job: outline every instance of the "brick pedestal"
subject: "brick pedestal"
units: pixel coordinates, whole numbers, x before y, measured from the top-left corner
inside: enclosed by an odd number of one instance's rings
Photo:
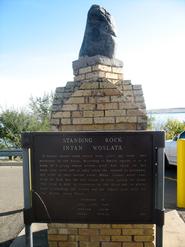
[[[144,99],[141,85],[133,85],[129,80],[123,80],[123,72],[122,74],[123,65],[121,61],[114,59],[110,59],[99,56],[93,57],[85,57],[73,62],[74,77],[74,81],[67,83],[65,87],[60,87],[56,89],[52,110],[51,125],[53,131],[87,131],[118,130],[145,130],[147,125],[147,119]],[[133,225],[107,224],[103,225],[99,224],[48,224],[48,239],[50,247],[111,247],[153,247],[154,233],[154,225]]]
[[[98,55],[97,56],[91,57],[82,57],[78,60],[73,62],[74,77],[74,81],[85,81],[91,79],[95,80],[96,79],[101,78],[105,78],[112,82],[113,83],[115,83],[120,80],[123,80],[123,74],[122,67],[123,69],[123,64],[120,60],[116,59],[109,59],[109,58]]]

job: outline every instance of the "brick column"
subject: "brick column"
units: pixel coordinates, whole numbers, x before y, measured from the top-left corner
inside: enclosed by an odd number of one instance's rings
[[[147,121],[145,104],[141,85],[133,85],[129,80],[123,80],[122,69],[123,65],[121,61],[98,56],[89,58],[85,57],[73,62],[74,76],[74,82],[68,82],[65,87],[61,87],[56,89],[53,105],[51,121],[51,126],[54,131],[91,131],[114,130],[142,130],[146,129]],[[48,224],[48,235],[49,247],[154,247],[154,225],[128,224],[87,224]]]

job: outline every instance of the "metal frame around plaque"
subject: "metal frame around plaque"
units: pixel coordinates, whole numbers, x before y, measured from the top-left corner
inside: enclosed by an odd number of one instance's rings
[[[32,206],[31,203],[31,196],[30,179],[30,171],[29,154],[29,149],[27,148],[23,148],[23,179],[24,197],[24,213],[25,231],[25,243],[26,247],[33,247],[33,236],[31,226],[32,223],[30,222],[26,222],[25,220],[25,216],[27,212],[31,210]]]
[[[163,132],[134,131],[136,132],[106,132],[106,136],[117,134],[130,135],[148,135],[152,136],[151,148],[156,152],[156,156],[153,155],[151,162],[154,164],[150,167],[156,171],[154,177],[155,184],[154,195],[155,199],[154,200],[155,205],[154,206],[153,219],[155,219],[155,222],[147,222],[156,224],[156,247],[162,247],[163,237],[164,211],[164,160],[163,156],[164,142],[164,136]],[[35,222],[34,215],[35,211],[34,206],[34,195],[41,201],[42,200],[42,196],[31,188],[30,187],[30,182],[33,183],[33,176],[36,176],[33,172],[34,162],[36,161],[34,158],[34,140],[35,136],[47,136],[50,140],[53,135],[58,135],[60,136],[65,134],[65,136],[72,134],[68,132],[59,132],[55,133],[51,132],[31,132],[29,133],[23,133],[22,137],[24,169],[23,171],[24,175],[24,200],[25,210],[24,217],[26,233],[26,246],[33,247],[33,242],[31,230],[31,223]],[[77,135],[86,136],[89,134],[93,136],[95,133],[99,135],[105,135],[105,132],[72,132],[73,135]],[[43,200],[42,205],[43,210],[47,211],[47,206]],[[36,222],[46,222],[41,219],[41,221],[36,220]],[[122,222],[122,225],[128,223],[128,221]],[[69,220],[68,222],[77,223],[78,221],[74,222]],[[30,156],[29,150],[31,150],[32,155]],[[100,223],[109,223],[107,222],[97,222]],[[31,164],[30,163],[30,158],[32,159]],[[37,161],[37,167],[38,165],[38,159]],[[30,172],[32,173],[30,177]],[[32,178],[32,181],[29,179]],[[44,205],[46,206],[44,209]]]

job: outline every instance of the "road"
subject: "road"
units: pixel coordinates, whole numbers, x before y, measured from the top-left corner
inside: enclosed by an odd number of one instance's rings
[[[173,166],[167,169],[166,168],[165,175],[165,209],[176,209],[176,168],[177,167]]]
[[[4,213],[24,208],[23,207],[23,184],[22,167],[0,166],[0,246],[1,246],[5,247],[10,245],[11,240],[15,238],[20,231],[22,230],[23,226],[23,218],[22,213],[17,213],[5,216],[1,216],[3,212]]]
[[[177,167],[175,166],[171,166],[170,168],[166,169],[165,174],[165,209],[168,210],[176,209],[180,216],[183,220],[185,223],[185,209],[181,209],[177,208],[176,200],[177,196]]]
[[[23,184],[22,167],[4,167],[0,166],[0,213],[19,209],[23,208]],[[8,247],[12,239],[16,237],[17,233],[23,228],[23,220],[22,213],[18,213],[7,216],[0,217],[0,247]],[[166,170],[165,177],[165,208],[167,211],[171,210],[176,209],[180,216],[185,220],[185,210],[181,210],[176,207],[176,167],[172,167]]]

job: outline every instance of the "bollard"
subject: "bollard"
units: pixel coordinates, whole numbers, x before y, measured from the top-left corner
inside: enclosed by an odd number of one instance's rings
[[[181,208],[185,208],[185,139],[178,139],[177,144],[177,207]]]

